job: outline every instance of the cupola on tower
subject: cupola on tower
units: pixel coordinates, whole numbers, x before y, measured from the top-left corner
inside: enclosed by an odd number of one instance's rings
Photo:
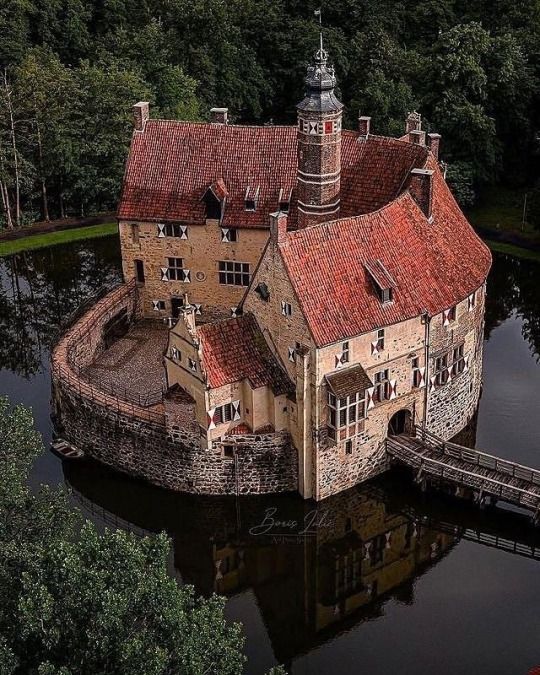
[[[333,67],[327,65],[328,53],[324,50],[321,36],[320,47],[315,56],[315,63],[308,67],[306,81],[306,96],[298,105],[298,185],[297,190],[298,200],[298,224],[299,228],[338,218],[340,206],[341,132],[343,104],[335,97],[334,91],[336,80]]]

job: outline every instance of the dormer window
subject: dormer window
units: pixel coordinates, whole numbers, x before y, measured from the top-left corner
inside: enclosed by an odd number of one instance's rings
[[[395,281],[384,265],[381,260],[377,259],[378,260],[366,262],[364,265],[365,269],[382,304],[385,305],[392,303],[394,299],[394,291],[397,285]]]
[[[288,213],[289,212],[292,190],[287,193],[281,187],[279,194],[278,203],[278,210],[284,213]]]
[[[244,197],[245,209],[247,211],[256,211],[260,192],[260,187],[258,186],[255,188],[248,186]]]
[[[227,190],[224,182],[222,179],[218,179],[211,184],[207,189],[202,199],[205,202],[206,220],[217,220],[221,222],[223,216],[227,194]]]

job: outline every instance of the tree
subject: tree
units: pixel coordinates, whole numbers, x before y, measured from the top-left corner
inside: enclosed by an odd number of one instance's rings
[[[0,591],[3,595],[0,610],[0,672],[4,675],[19,673],[31,675],[70,675],[108,673],[132,675],[233,674],[243,671],[241,626],[226,624],[223,613],[223,600],[215,596],[207,600],[196,597],[192,588],[179,586],[166,572],[170,546],[165,536],[140,539],[131,534],[107,531],[101,536],[89,522],[81,526],[80,516],[71,510],[64,492],[44,488],[32,494],[27,485],[28,472],[33,461],[42,448],[40,438],[33,429],[30,411],[22,407],[10,409],[7,399],[0,398]]]

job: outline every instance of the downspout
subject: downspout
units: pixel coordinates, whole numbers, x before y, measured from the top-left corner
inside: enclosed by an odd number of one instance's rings
[[[430,377],[429,365],[430,353],[430,326],[431,318],[426,309],[423,314],[425,329],[424,347],[425,359],[425,380],[424,403],[424,408],[422,424],[422,430],[425,436],[427,420],[428,401]]]

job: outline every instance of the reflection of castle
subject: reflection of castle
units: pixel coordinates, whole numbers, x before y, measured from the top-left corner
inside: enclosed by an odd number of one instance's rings
[[[173,538],[175,566],[181,578],[206,594],[214,592],[228,596],[250,589],[255,596],[277,660],[285,662],[323,642],[336,632],[366,617],[378,615],[381,602],[390,594],[410,602],[412,579],[446,552],[454,543],[456,537],[425,528],[388,506],[389,496],[382,487],[357,488],[331,498],[322,505],[312,506],[295,497],[248,497],[237,500],[226,498],[196,498],[163,491],[130,481],[94,465],[66,464],[66,478],[78,496],[94,506],[98,519],[114,514],[149,531],[166,530]]]

